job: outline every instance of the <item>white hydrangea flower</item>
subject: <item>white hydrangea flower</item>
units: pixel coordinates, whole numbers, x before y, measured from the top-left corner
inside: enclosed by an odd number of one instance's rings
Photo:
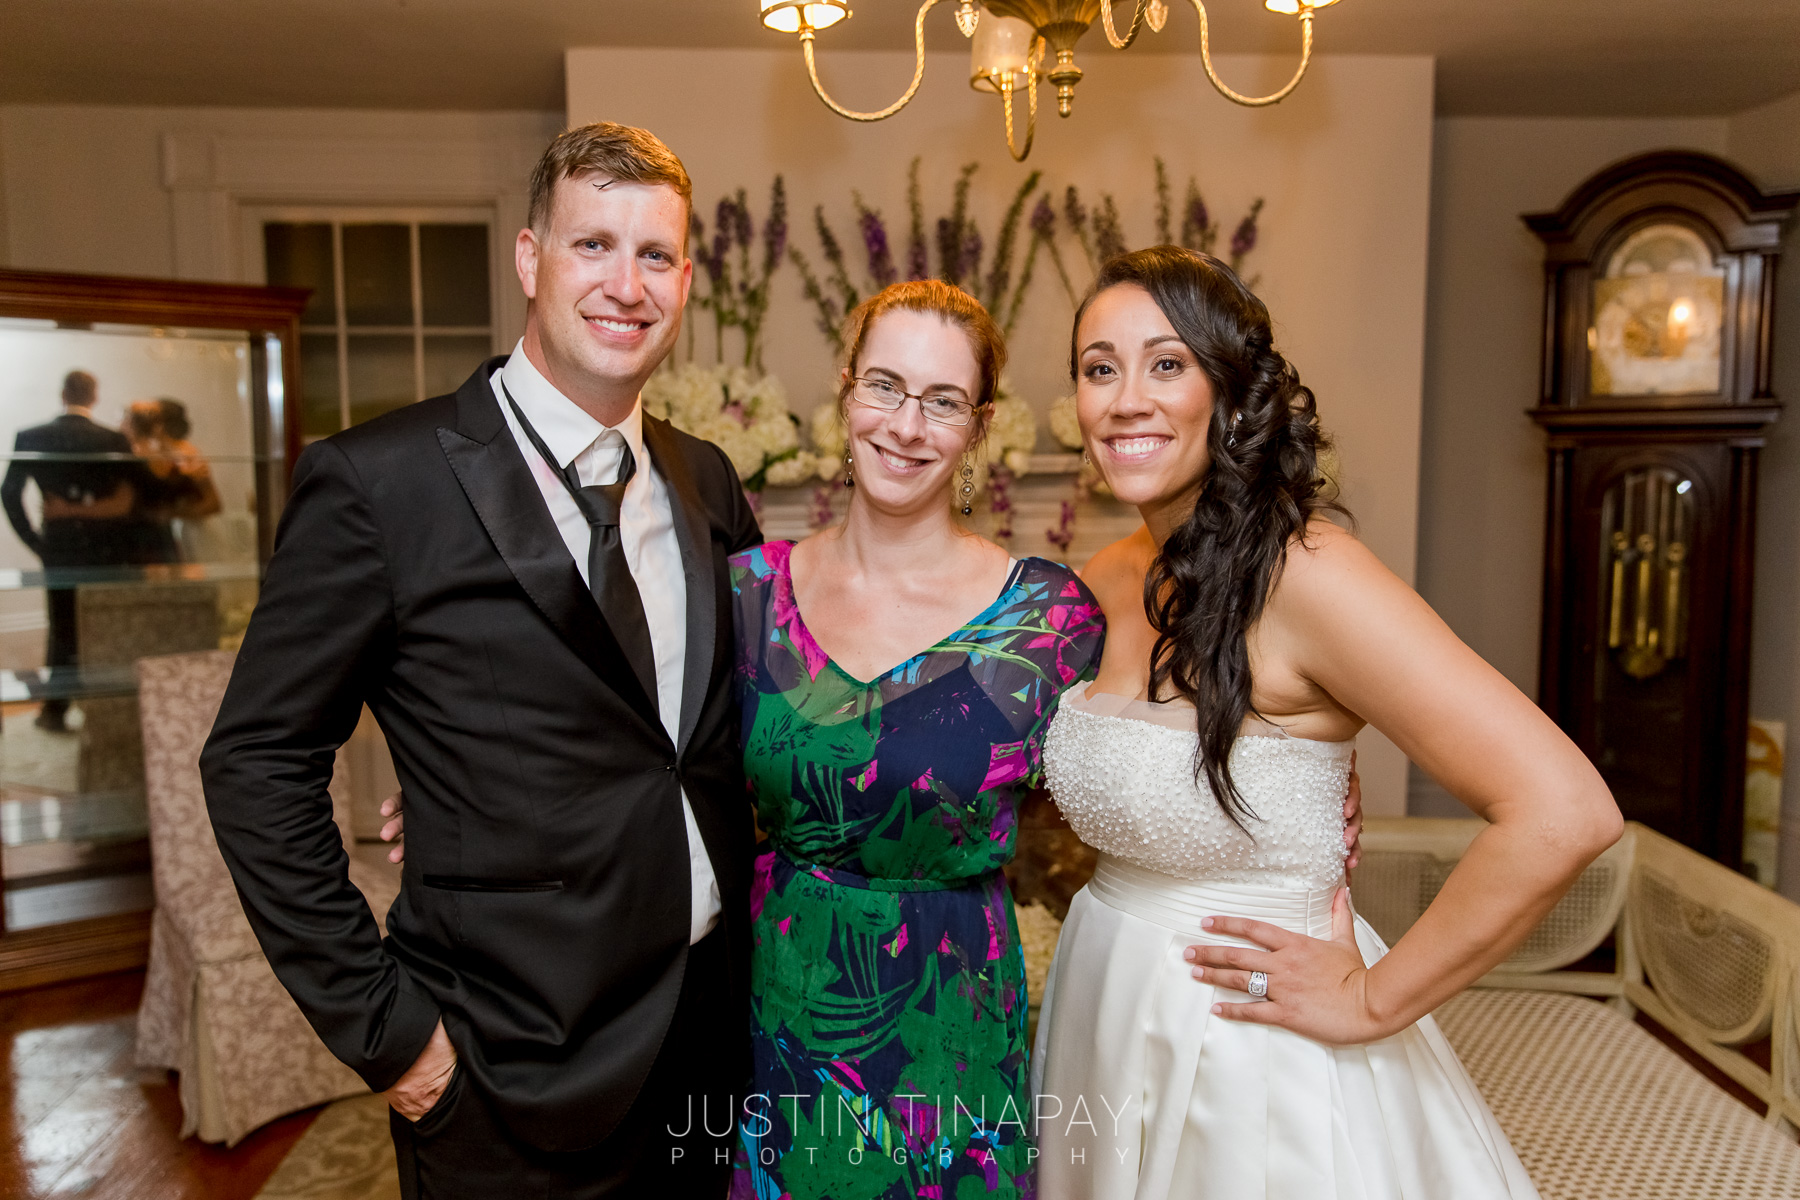
[[[722,418],[707,432],[706,439],[715,443],[725,452],[741,480],[748,480],[762,469],[766,456],[752,433],[728,418]]]
[[[772,458],[799,445],[798,433],[795,423],[784,410],[779,414],[757,422],[749,426],[749,431],[766,454]]]
[[[1018,397],[1003,392],[996,401],[988,437],[988,456],[1004,462],[1017,474],[1024,474],[1029,468],[1029,458],[1036,444],[1038,427],[1036,419],[1028,403]]]
[[[818,468],[818,463],[814,456],[805,450],[800,450],[792,456],[769,465],[765,479],[770,486],[792,486],[806,482]]]
[[[1050,409],[1049,422],[1051,433],[1062,446],[1070,450],[1081,450],[1083,445],[1076,407],[1076,396],[1072,393],[1057,400]]]

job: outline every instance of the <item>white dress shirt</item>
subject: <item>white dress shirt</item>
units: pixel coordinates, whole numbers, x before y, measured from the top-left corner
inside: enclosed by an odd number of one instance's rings
[[[584,487],[616,481],[622,460],[619,446],[629,444],[638,470],[625,489],[620,516],[622,548],[641,598],[653,650],[660,717],[672,740],[678,740],[686,654],[686,584],[669,489],[644,448],[641,402],[618,425],[608,429],[558,391],[529,361],[521,342],[490,382],[506,421],[584,582],[588,582],[591,529],[563,482],[530,443],[505,396],[509,392],[561,468],[573,462]],[[717,880],[685,792],[681,793],[688,843],[692,891],[690,945],[714,929],[722,908]]]

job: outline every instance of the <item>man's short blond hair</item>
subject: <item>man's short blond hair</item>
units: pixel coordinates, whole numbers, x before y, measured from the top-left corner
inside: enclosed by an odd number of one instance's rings
[[[529,224],[535,230],[543,230],[548,219],[554,186],[563,180],[591,172],[600,173],[620,181],[671,186],[680,196],[689,213],[692,208],[692,183],[681,161],[659,138],[644,129],[607,122],[596,122],[564,131],[553,140],[540,159],[531,177]]]

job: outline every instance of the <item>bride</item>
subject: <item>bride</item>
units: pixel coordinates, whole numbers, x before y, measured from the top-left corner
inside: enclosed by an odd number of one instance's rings
[[[1101,852],[1097,873],[1071,906],[1048,983],[1034,1059],[1040,1193],[1047,1200],[1536,1197],[1529,1178],[1429,1013],[1501,961],[1541,920],[1589,861],[1621,834],[1621,816],[1595,769],[1539,710],[1466,646],[1353,536],[1327,520],[1314,397],[1275,348],[1267,309],[1218,259],[1162,246],[1109,261],[1076,318],[1071,354],[1084,444],[1116,496],[1139,507],[1145,527],[1096,556],[1085,574],[1110,628],[1097,680],[1065,697],[1048,733],[1044,759],[1053,797],[1077,834]],[[1369,722],[1488,822],[1434,902],[1390,952],[1349,906],[1339,805],[1355,734]]]

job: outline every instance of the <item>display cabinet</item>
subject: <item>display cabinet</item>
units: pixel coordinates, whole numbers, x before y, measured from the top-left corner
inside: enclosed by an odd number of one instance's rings
[[[7,458],[0,494],[8,519],[0,534],[0,860],[5,885],[4,933],[0,935],[0,990],[142,963],[151,904],[143,761],[132,664],[143,656],[234,645],[249,618],[298,445],[296,336],[306,290],[0,271],[0,450]]]
[[[1766,428],[1782,411],[1770,385],[1774,284],[1781,231],[1800,195],[1766,195],[1730,164],[1708,155],[1668,152],[1637,157],[1607,168],[1576,189],[1558,211],[1524,218],[1546,247],[1541,399],[1529,413],[1549,435],[1539,702],[1600,768],[1625,813],[1735,868],[1741,865],[1758,456]]]

